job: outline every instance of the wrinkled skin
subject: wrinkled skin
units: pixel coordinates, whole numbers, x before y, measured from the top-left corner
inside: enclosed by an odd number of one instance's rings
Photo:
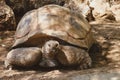
[[[57,54],[57,58],[60,63],[64,66],[69,66],[69,67],[74,65],[75,67],[76,65],[78,69],[85,69],[91,67],[92,63],[92,61],[87,51],[84,50],[74,46],[65,45],[61,45],[59,53]]]
[[[59,42],[54,40],[50,40],[46,42],[42,48],[42,54],[43,52],[42,56],[42,60],[39,65],[43,67],[54,67],[58,66],[58,64],[56,60],[56,56],[58,52],[59,46]]]
[[[5,68],[13,69],[11,68],[15,66],[27,67],[31,67],[37,64],[37,62],[38,64],[41,59],[41,54],[42,56],[41,49],[36,47],[35,47],[32,47],[28,48],[19,48],[11,50],[7,55],[5,62]]]

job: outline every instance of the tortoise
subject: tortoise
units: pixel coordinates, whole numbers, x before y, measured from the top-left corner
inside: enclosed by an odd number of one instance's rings
[[[91,31],[91,27],[85,18],[80,13],[76,13],[72,11],[67,8],[60,6],[52,4],[53,5],[47,5],[31,11],[27,12],[20,21],[17,27],[15,35],[15,41],[12,47],[12,49],[16,49],[25,48],[36,47],[41,48],[45,47],[45,44],[51,40],[53,41],[52,43],[56,42],[57,46],[53,47],[57,49],[56,52],[55,51],[53,55],[51,52],[46,55],[49,57],[45,57],[44,53],[42,53],[42,58],[43,58],[38,65],[44,67],[49,67],[52,65],[48,63],[52,63],[53,64],[52,67],[55,67],[60,65],[63,66],[72,66],[76,65],[80,68],[88,68],[88,66],[91,66],[92,61],[88,53],[88,52],[92,45],[96,42]],[[53,49],[52,47],[51,49]],[[51,58],[52,56],[52,60]],[[58,43],[60,44],[57,44]],[[49,47],[50,49],[50,46]]]

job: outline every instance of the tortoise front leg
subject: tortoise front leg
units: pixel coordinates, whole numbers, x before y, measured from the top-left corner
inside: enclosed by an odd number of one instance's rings
[[[41,49],[42,48],[34,47],[27,47],[25,48],[24,46],[23,48],[19,48],[13,49],[7,54],[6,59],[4,63],[5,64],[5,68],[13,69],[12,68],[12,67],[16,66],[25,67],[29,67],[27,68],[32,67],[35,65],[39,65],[38,64],[40,61],[42,56]]]
[[[61,52],[60,50],[57,56],[58,61],[64,66],[70,66],[68,67],[73,66],[78,66],[79,69],[85,69],[90,67],[92,62],[92,61],[87,51],[84,50],[77,47],[67,45],[67,46],[62,45],[61,48]]]

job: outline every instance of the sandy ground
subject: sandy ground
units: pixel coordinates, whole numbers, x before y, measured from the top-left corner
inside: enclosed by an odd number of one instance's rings
[[[97,74],[99,75],[106,75],[112,73],[116,75],[120,76],[120,22],[111,23],[107,23],[97,24],[94,22],[92,23],[91,23],[93,30],[94,36],[99,43],[102,47],[102,52],[92,54],[93,64],[92,68],[84,70],[66,69],[61,69],[44,70],[40,68],[34,69],[17,69],[10,71],[5,69],[4,66],[4,60],[14,41],[13,36],[14,38],[14,31],[10,31],[0,32],[0,80],[79,80],[79,78],[83,78],[83,80],[100,80],[93,77]],[[89,79],[87,79],[86,76],[91,76],[89,75],[93,76]],[[103,76],[103,79],[101,78],[99,78],[103,80],[107,80],[107,79]],[[120,80],[120,78],[115,79],[113,80]],[[85,75],[81,77],[80,76],[80,75]],[[94,76],[90,74],[92,74],[93,72]],[[76,78],[73,77],[77,76],[76,77]],[[109,78],[108,80],[111,80]],[[107,75],[110,76],[112,75]]]

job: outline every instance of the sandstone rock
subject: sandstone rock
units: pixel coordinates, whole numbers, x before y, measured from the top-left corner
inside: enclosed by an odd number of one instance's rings
[[[95,19],[94,15],[93,17],[93,12],[94,8],[89,6],[90,2],[89,4],[89,0],[73,0],[66,2],[65,8],[66,7],[67,7],[72,10],[78,13],[82,13],[83,16],[90,22],[90,21],[94,21]]]
[[[117,20],[115,19],[119,17],[117,16],[116,18],[116,15],[112,14],[116,12],[111,9],[111,8],[114,4],[114,2],[113,1],[105,0],[70,0],[70,1],[66,3],[66,7],[70,8],[72,10],[77,12],[78,13],[82,13],[85,18],[86,16],[86,18],[89,22],[92,21],[101,19],[102,20],[113,21]]]
[[[104,14],[105,15],[100,16],[102,20],[111,21],[116,21],[116,19],[113,13],[114,12],[109,11]]]
[[[4,0],[0,0],[0,30],[14,30],[16,26],[16,24],[14,14],[11,8],[7,5],[6,4]]]
[[[107,0],[109,1],[105,0],[93,0],[90,2],[90,6],[94,8],[93,13],[94,16],[98,19],[104,20],[107,21],[105,20],[110,21],[116,21],[115,17],[112,11],[113,10],[110,10],[111,5],[111,1]]]

